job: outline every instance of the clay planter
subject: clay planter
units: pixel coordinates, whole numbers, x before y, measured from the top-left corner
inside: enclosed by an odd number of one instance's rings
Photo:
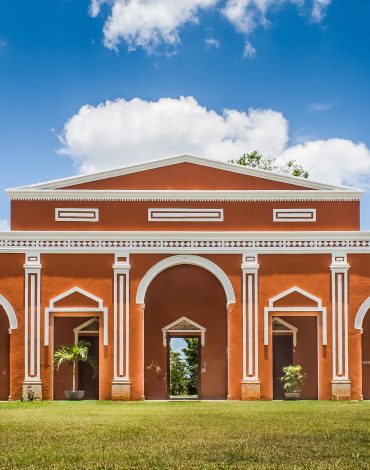
[[[285,392],[285,399],[288,400],[298,400],[300,395],[300,392]]]
[[[67,400],[71,400],[72,401],[76,400],[80,400],[84,397],[85,391],[69,391],[65,390],[65,396]]]

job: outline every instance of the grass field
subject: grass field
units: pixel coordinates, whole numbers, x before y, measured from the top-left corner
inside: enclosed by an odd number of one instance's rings
[[[149,469],[244,469],[248,468],[269,469],[370,469],[370,402],[253,402],[127,402],[78,402],[0,403],[0,469],[9,469]]]

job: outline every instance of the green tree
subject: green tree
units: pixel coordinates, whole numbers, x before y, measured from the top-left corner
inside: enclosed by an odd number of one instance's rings
[[[188,382],[186,362],[181,359],[181,354],[178,352],[170,350],[170,395],[179,396],[188,394]]]
[[[58,348],[55,352],[53,358],[54,365],[57,371],[61,365],[66,362],[72,364],[73,382],[73,386],[72,390],[76,392],[76,367],[79,362],[85,362],[89,364],[92,368],[94,372],[94,377],[96,376],[98,365],[96,360],[88,356],[90,345],[89,341],[81,340],[77,344],[71,345],[65,345]]]
[[[230,160],[230,163],[235,163],[240,165],[247,166],[258,169],[273,171],[283,174],[289,174],[293,176],[305,178],[309,178],[309,172],[294,160],[291,160],[282,164],[278,164],[276,158],[265,158],[256,150],[244,154],[236,160]]]
[[[182,349],[186,359],[186,363],[188,379],[188,391],[189,395],[198,395],[198,387],[199,367],[198,363],[199,351],[198,346],[199,342],[199,338],[184,338],[185,342],[187,343],[187,347]]]

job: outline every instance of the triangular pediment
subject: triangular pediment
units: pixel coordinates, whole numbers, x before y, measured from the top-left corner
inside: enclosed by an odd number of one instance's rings
[[[287,290],[276,296],[270,300],[270,308],[289,308],[300,307],[311,308],[315,309],[321,306],[322,302],[319,298],[304,290],[298,287],[294,287]]]
[[[226,162],[185,155],[181,155],[160,160],[77,176],[11,189],[9,193],[16,190],[52,191],[57,190],[73,191],[94,190],[101,191],[170,190],[244,190],[248,191],[259,190],[347,190],[351,188],[329,185],[291,176],[279,174],[270,171],[260,170]]]
[[[63,293],[51,300],[52,307],[60,309],[61,308],[76,308],[74,307],[90,309],[94,308],[101,308],[102,304],[101,299],[78,287],[75,287]]]

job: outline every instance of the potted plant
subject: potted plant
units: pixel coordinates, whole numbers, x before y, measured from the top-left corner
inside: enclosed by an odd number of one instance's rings
[[[98,365],[95,359],[89,357],[88,355],[90,344],[89,342],[82,340],[73,345],[67,345],[61,346],[54,352],[53,363],[57,371],[61,365],[66,362],[72,364],[73,379],[72,380],[72,391],[65,390],[65,395],[68,400],[80,400],[83,398],[85,391],[76,390],[76,378],[77,364],[80,362],[86,362],[93,368],[94,374],[93,378],[96,376]]]
[[[285,399],[296,400],[299,398],[302,385],[306,376],[302,372],[302,366],[298,365],[289,365],[282,368],[283,376],[279,378],[283,384],[283,388],[285,392]]]

